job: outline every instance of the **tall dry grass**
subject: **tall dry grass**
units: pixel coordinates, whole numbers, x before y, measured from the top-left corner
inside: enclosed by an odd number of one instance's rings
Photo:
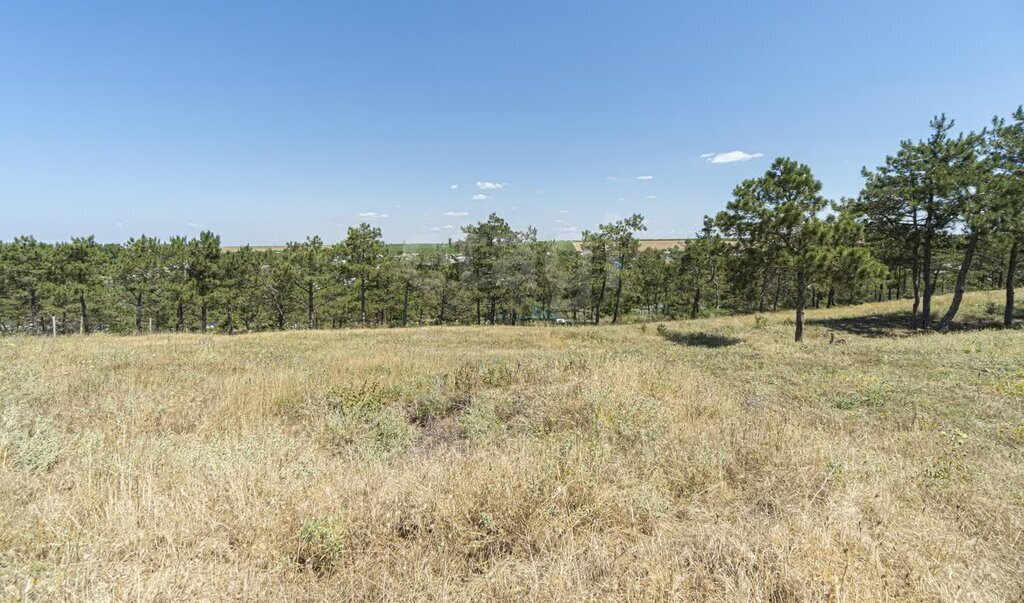
[[[11,600],[364,599],[695,600],[1020,600],[1024,595],[1024,334],[996,329],[903,337],[894,320],[861,318],[906,307],[896,303],[811,313],[807,343],[791,344],[789,314],[602,328],[430,328],[388,331],[296,332],[234,337],[182,335],[0,340],[0,593]],[[968,296],[966,319],[991,321],[993,295]],[[827,343],[831,329],[846,343]]]

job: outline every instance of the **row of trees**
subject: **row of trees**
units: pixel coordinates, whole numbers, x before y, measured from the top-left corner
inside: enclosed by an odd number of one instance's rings
[[[765,175],[739,183],[724,211],[706,220],[696,237],[671,250],[641,249],[638,234],[646,229],[641,214],[585,231],[579,244],[538,240],[535,229],[517,231],[497,215],[463,229],[463,239],[413,253],[389,250],[378,229],[366,224],[349,229],[345,240],[329,246],[316,236],[274,252],[245,247],[225,253],[213,232],[163,241],[144,236],[119,244],[100,244],[90,236],[52,245],[25,236],[0,245],[0,330],[7,332],[47,332],[53,316],[59,332],[174,330],[227,332],[346,326],[473,323],[510,324],[559,318],[581,322],[620,321],[626,316],[679,318],[717,312],[747,312],[786,307],[795,309],[795,339],[802,339],[805,307],[888,298],[913,298],[913,322],[920,328],[932,326],[932,298],[936,292],[953,291],[953,302],[934,326],[948,328],[968,287],[1006,287],[1005,325],[1013,323],[1013,293],[1024,226],[1024,110],[1019,109],[1007,120],[997,119],[983,132],[952,135],[953,122],[942,116],[932,121],[932,136],[920,142],[905,141],[880,167],[864,171],[865,186],[858,198],[827,201],[809,167],[784,157],[775,160]]]

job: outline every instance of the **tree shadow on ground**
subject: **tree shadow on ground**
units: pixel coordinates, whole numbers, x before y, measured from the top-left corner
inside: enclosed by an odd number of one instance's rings
[[[658,328],[658,333],[665,339],[678,345],[683,345],[693,347],[716,348],[731,346],[742,342],[742,339],[716,334],[704,332],[694,332],[682,333],[662,328]]]
[[[886,314],[825,319],[809,319],[806,324],[819,326],[853,335],[872,338],[905,336],[930,332],[934,329],[918,329],[914,327],[912,314],[908,312],[899,312]],[[987,329],[1002,328],[1001,319],[977,317],[971,317],[955,320],[949,327],[948,332],[983,330]],[[933,327],[942,316],[936,316],[932,323]]]

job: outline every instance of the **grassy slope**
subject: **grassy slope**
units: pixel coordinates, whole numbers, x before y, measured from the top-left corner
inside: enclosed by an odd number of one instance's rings
[[[845,343],[828,344],[828,326],[812,324],[805,345],[790,343],[789,313],[643,326],[601,327],[459,328],[266,334],[237,337],[172,336],[0,339],[0,596],[79,599],[232,597],[319,600],[326,597],[573,598],[705,597],[712,599],[1012,599],[1024,596],[1024,336],[1021,331],[979,330],[940,335],[881,336],[887,321],[858,318],[907,308],[902,302],[809,313],[811,321],[832,320]],[[972,294],[964,308],[969,318],[990,320],[995,294]]]

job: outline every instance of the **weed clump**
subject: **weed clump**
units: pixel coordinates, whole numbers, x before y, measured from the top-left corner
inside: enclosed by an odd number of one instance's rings
[[[333,572],[338,565],[346,548],[347,538],[344,524],[337,517],[325,517],[306,520],[299,529],[298,538],[299,542],[295,554],[295,559],[299,564],[319,575],[325,575]]]
[[[61,441],[47,419],[23,416],[12,411],[0,413],[0,466],[7,464],[20,471],[32,474],[45,473],[57,463],[61,452]]]

